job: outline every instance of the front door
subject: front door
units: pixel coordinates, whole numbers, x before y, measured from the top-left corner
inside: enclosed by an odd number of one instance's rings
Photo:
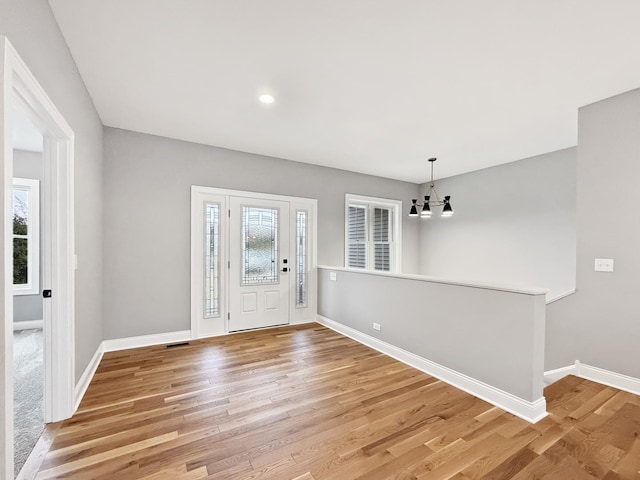
[[[230,197],[229,285],[229,332],[286,324],[289,324],[290,294],[290,276],[291,266],[289,231],[289,202],[242,197]]]

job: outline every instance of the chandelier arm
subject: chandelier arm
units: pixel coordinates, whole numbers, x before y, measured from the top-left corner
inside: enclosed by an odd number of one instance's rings
[[[433,203],[430,199],[429,204],[431,205],[438,206],[442,206],[444,202],[441,200],[438,194],[434,184],[432,183],[430,186],[430,196],[435,196],[435,200]],[[432,165],[433,167],[433,162]]]

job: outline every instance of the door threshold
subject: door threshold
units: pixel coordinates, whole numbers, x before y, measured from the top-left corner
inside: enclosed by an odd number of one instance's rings
[[[34,480],[36,477],[53,442],[63,422],[61,421],[53,423],[46,424],[44,430],[19,473],[15,480]]]
[[[246,332],[263,330],[280,327],[291,325],[291,322],[287,322],[285,323],[277,324],[260,327],[251,328],[236,330],[232,330],[228,332],[229,334]]]

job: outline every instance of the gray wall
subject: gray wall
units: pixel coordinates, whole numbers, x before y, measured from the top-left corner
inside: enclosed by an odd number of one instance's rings
[[[640,296],[637,289],[640,284],[640,225],[636,208],[640,201],[640,190],[637,183],[640,178],[640,90],[633,91],[586,106],[579,110],[579,130],[577,180],[577,293],[548,306],[548,314],[546,370],[571,365],[576,360],[594,366],[640,378],[640,320]],[[594,272],[594,258],[614,258],[615,266],[613,273]]]
[[[330,269],[318,269],[318,314],[388,343],[532,402],[543,397],[544,324],[544,296],[507,292],[474,287],[453,285],[349,271],[337,271],[336,282],[329,279]],[[372,322],[381,323],[381,331],[373,331]]]
[[[450,195],[455,214],[449,218],[439,217],[440,208],[434,208],[434,216],[427,220],[415,218],[409,220],[421,224],[420,239],[420,274],[495,282],[513,285],[542,287],[550,289],[547,299],[551,299],[575,288],[576,224],[576,147],[435,181],[440,196]],[[427,184],[421,186],[420,192],[423,196],[429,188]]]
[[[19,150],[14,150],[14,177],[33,179],[43,181],[43,172],[42,153]],[[35,295],[14,295],[13,299],[14,309],[14,322],[41,320],[43,319],[43,305],[41,295],[37,294]],[[41,279],[42,269],[41,264],[39,270]],[[42,194],[39,201],[42,205]],[[42,215],[42,207],[40,211]]]
[[[198,185],[313,198],[318,199],[318,264],[343,265],[344,247],[344,208],[345,192],[401,200],[406,202],[417,194],[417,185],[339,170],[234,151],[105,127],[105,243],[104,334],[106,339],[190,329],[190,185]],[[418,225],[403,220],[403,271],[417,272]]]
[[[75,133],[75,202],[76,250],[79,260],[79,267],[76,273],[75,311],[76,319],[76,379],[80,377],[96,350],[102,339],[102,125],[54,17],[46,0],[17,1],[13,0],[0,0],[0,33],[8,38]]]

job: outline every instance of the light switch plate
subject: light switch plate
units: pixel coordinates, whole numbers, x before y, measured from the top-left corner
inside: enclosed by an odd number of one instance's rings
[[[596,258],[595,261],[595,271],[600,272],[613,272],[614,270],[614,259],[606,259]]]
[[[336,281],[337,279],[337,273],[335,272],[330,272],[330,280],[332,281]]]

